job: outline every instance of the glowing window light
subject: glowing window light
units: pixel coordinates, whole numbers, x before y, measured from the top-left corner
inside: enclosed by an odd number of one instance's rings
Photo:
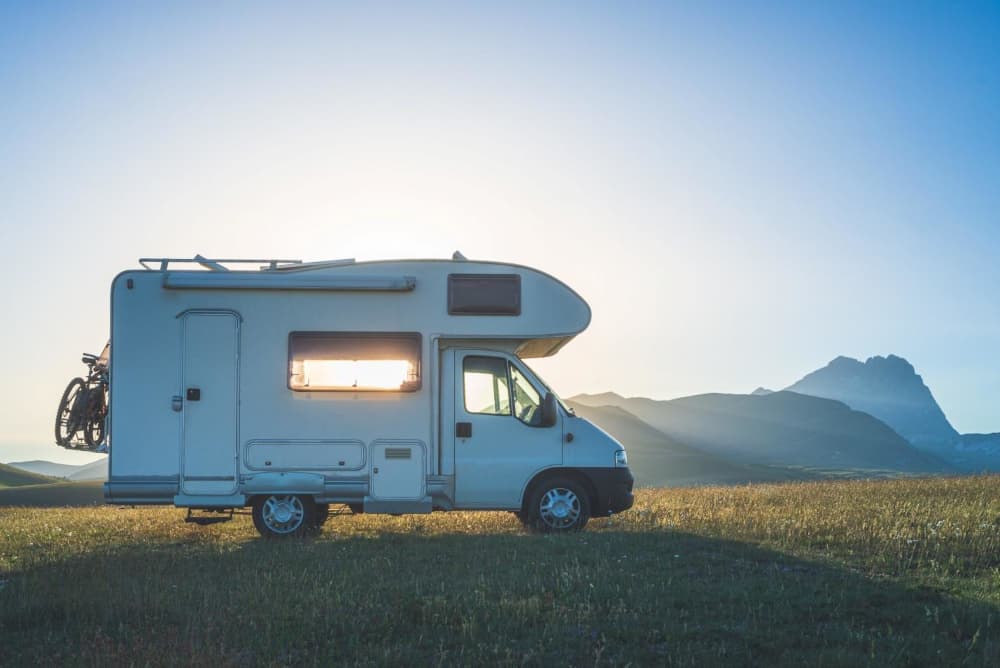
[[[386,390],[399,389],[409,380],[414,378],[415,372],[411,363],[406,360],[326,360],[304,359],[302,363],[301,387],[371,390]]]
[[[297,391],[336,391],[347,392],[370,391],[393,392],[415,392],[421,388],[421,339],[419,333],[393,332],[290,332],[289,337],[289,364],[288,388]]]

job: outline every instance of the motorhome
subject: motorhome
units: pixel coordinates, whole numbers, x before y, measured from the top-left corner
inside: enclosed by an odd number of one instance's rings
[[[623,445],[567,408],[525,360],[553,355],[590,324],[590,306],[567,285],[542,271],[514,264],[467,260],[457,253],[452,260],[327,261],[143,258],[139,269],[120,272],[111,286],[110,407],[108,415],[109,475],[104,494],[114,504],[169,504],[199,512],[251,508],[255,526],[264,537],[300,535],[322,524],[334,503],[356,512],[398,514],[470,509],[513,511],[528,527],[547,532],[579,531],[593,516],[605,516],[631,508],[633,480]]]

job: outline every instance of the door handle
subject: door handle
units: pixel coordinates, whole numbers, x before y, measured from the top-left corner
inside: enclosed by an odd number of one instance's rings
[[[470,438],[472,435],[472,422],[457,422],[455,426],[455,434],[457,438]]]

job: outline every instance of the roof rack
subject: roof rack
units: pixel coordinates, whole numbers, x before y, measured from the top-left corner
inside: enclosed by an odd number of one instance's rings
[[[225,264],[250,264],[265,265],[258,267],[262,270],[272,270],[295,267],[302,264],[302,260],[290,259],[238,259],[206,258],[200,255],[195,255],[194,258],[141,258],[137,261],[144,269],[154,271],[166,271],[171,263],[184,264],[197,264],[212,271],[231,271]]]

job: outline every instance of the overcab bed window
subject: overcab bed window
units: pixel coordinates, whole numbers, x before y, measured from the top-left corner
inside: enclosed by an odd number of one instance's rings
[[[516,274],[449,274],[448,279],[448,315],[490,315],[517,316],[521,314],[521,283],[520,276]]]
[[[421,385],[420,362],[421,336],[417,333],[370,333],[294,332],[289,335],[289,388],[296,391],[394,391],[411,392],[419,390]]]

